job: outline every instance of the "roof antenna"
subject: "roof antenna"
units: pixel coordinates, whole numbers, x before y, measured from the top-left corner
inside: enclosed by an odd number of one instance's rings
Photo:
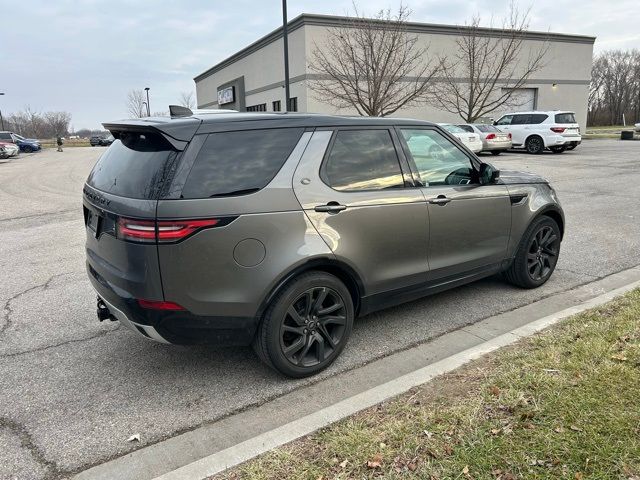
[[[192,110],[186,107],[177,105],[169,105],[169,109],[170,115],[171,118],[182,117],[188,117],[193,115],[193,114]]]

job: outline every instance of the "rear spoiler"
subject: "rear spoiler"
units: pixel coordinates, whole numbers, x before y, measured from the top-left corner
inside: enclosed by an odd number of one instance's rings
[[[183,150],[199,128],[202,121],[196,118],[181,118],[177,119],[163,118],[146,118],[144,119],[134,119],[103,123],[104,128],[108,130],[118,139],[118,132],[154,132],[162,134],[176,149]]]

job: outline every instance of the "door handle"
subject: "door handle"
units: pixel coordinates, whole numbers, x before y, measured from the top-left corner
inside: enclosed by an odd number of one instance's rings
[[[445,195],[439,195],[438,197],[428,200],[428,203],[432,204],[441,205],[443,206],[449,203],[452,199],[447,198]]]
[[[318,205],[313,209],[317,212],[338,213],[341,211],[345,210],[348,206],[340,204],[337,202],[329,202],[325,205]]]

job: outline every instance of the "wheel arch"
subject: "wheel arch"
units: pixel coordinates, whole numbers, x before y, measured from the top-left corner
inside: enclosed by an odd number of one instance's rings
[[[544,148],[547,148],[546,142],[544,137],[538,133],[531,133],[525,138],[522,145],[526,148],[526,145],[529,139],[533,137],[537,137],[541,139],[543,144]]]
[[[261,318],[271,302],[277,295],[291,280],[304,273],[311,271],[320,271],[328,273],[336,277],[343,282],[351,295],[354,307],[355,315],[358,315],[364,290],[364,286],[360,277],[354,269],[344,262],[328,257],[322,257],[309,260],[302,264],[295,267],[280,277],[274,286],[264,298],[259,307],[256,317]]]
[[[565,221],[564,216],[560,209],[553,205],[549,205],[549,206],[542,208],[532,219],[529,223],[529,225],[535,221],[539,218],[545,216],[550,218],[556,222],[560,230],[561,240],[563,239],[565,230]]]

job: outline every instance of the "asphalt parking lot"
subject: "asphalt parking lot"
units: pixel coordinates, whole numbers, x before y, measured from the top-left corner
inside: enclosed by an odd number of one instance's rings
[[[49,149],[0,164],[0,340],[0,478],[36,479],[61,477],[87,467],[271,399],[296,388],[425,341],[459,327],[640,264],[640,143],[594,139],[563,155],[547,154],[535,156],[510,153],[485,159],[503,169],[525,170],[542,174],[553,182],[565,209],[568,225],[558,268],[549,283],[535,291],[520,290],[493,278],[359,319],[346,351],[330,369],[312,380],[287,381],[262,365],[251,350],[170,346],[143,341],[115,323],[98,323],[95,314],[95,296],[85,275],[81,189],[88,172],[104,148],[70,148],[61,153]],[[126,442],[132,434],[141,434],[141,443]]]

